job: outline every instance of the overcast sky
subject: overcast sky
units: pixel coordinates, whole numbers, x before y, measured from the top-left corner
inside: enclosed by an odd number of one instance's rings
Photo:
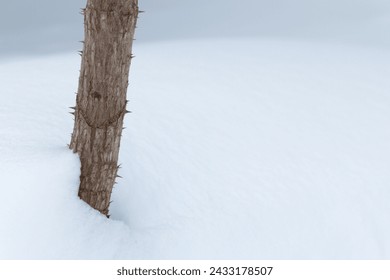
[[[390,47],[390,1],[385,0],[237,0],[139,0],[140,9],[147,11],[140,18],[136,35],[138,43],[156,40],[166,40],[186,38],[213,37],[229,37],[252,36],[272,38],[285,38],[311,40],[321,40],[347,42]],[[0,10],[0,57],[23,54],[41,54],[68,51],[78,51],[81,47],[79,43],[83,36],[83,19],[79,13],[81,8],[85,6],[86,0],[68,0],[64,1],[44,0],[21,0],[17,1],[4,1]]]

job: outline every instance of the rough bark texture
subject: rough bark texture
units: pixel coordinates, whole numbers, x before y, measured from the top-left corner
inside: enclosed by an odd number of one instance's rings
[[[128,84],[129,69],[132,56],[131,50],[138,13],[138,0],[87,0],[87,7],[83,10],[84,18],[85,37],[77,96],[75,110],[75,122],[70,147],[74,152],[79,154],[81,162],[81,170],[79,192],[79,197],[96,209],[108,216],[111,193],[118,172],[118,157],[124,116],[126,112],[126,95]]]

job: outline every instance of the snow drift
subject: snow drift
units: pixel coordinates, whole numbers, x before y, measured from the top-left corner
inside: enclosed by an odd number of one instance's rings
[[[0,116],[2,127],[0,134],[0,165],[2,202],[0,206],[0,258],[27,259],[312,259],[382,259],[390,257],[389,188],[390,144],[389,115],[389,70],[390,58],[388,50],[331,44],[304,43],[286,40],[241,39],[212,39],[140,44],[135,46],[136,58],[132,66],[129,91],[129,110],[134,111],[125,120],[126,125],[121,146],[121,177],[113,194],[112,219],[107,219],[90,208],[77,198],[79,161],[66,147],[72,130],[72,119],[66,107],[73,106],[80,60],[76,54],[56,55],[1,63],[0,70],[2,81]]]

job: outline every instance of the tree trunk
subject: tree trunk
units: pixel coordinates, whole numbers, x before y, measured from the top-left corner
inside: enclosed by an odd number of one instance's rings
[[[106,216],[108,215],[111,194],[118,170],[118,157],[124,116],[126,112],[126,96],[130,64],[132,56],[132,45],[138,13],[138,0],[87,0],[87,7],[83,10],[84,20],[85,37],[76,103],[75,110],[75,122],[70,144],[70,149],[79,154],[81,165],[80,185],[78,195],[83,200]]]

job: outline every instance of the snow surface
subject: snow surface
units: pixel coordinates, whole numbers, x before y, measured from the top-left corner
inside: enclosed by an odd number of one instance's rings
[[[388,49],[284,40],[253,39],[208,39],[137,44],[130,77],[129,108],[133,113],[126,117],[120,157],[122,178],[113,192],[112,219],[106,219],[77,198],[79,159],[67,148],[73,123],[68,107],[74,105],[79,65],[78,54],[53,55],[0,63],[1,90],[0,117],[0,165],[2,202],[0,206],[0,258],[5,259],[381,259],[390,258],[390,171],[390,118],[389,74],[390,54]]]

